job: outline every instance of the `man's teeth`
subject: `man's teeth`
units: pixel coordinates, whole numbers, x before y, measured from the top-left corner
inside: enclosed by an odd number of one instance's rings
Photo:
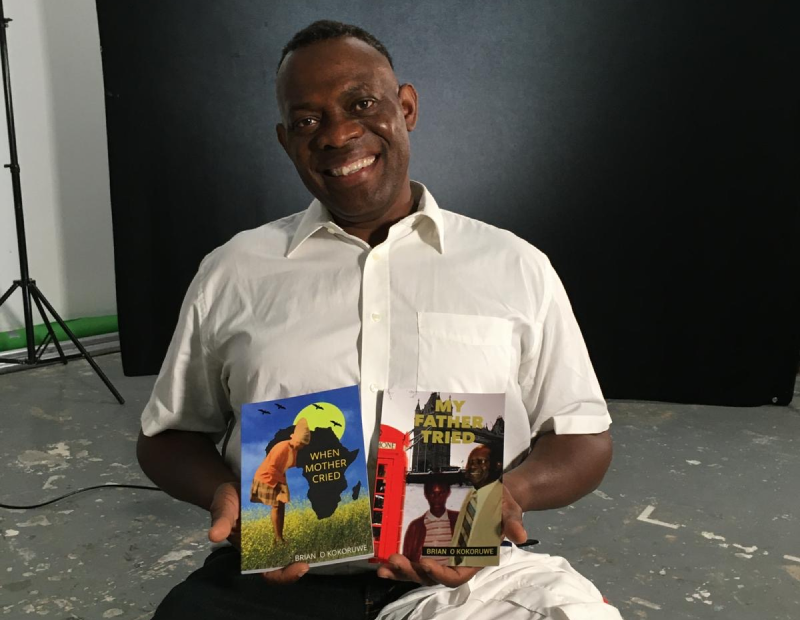
[[[362,159],[340,168],[331,169],[330,172],[333,176],[346,176],[364,168],[372,164],[376,158],[375,156],[371,156]]]

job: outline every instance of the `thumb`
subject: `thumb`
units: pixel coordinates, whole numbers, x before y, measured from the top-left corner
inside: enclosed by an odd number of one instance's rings
[[[230,535],[238,520],[240,503],[238,493],[235,487],[232,483],[224,483],[218,487],[216,491],[210,507],[211,521],[211,525],[208,536],[211,542],[219,542],[223,541]]]
[[[503,535],[514,543],[519,544],[524,543],[527,539],[527,533],[524,526],[523,519],[523,513],[519,505],[513,497],[508,489],[504,488],[502,511],[502,525]]]
[[[504,515],[503,528],[503,533],[506,538],[517,544],[523,544],[528,538],[522,519],[515,515],[512,516]]]

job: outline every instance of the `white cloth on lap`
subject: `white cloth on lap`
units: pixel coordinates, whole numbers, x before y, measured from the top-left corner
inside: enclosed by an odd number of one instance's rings
[[[572,568],[566,560],[560,557],[528,552],[516,547],[501,547],[501,566],[483,568],[468,582],[456,588],[440,586],[418,588],[388,606],[379,615],[378,620],[525,620],[622,620],[615,607],[604,602],[601,594],[594,585]]]

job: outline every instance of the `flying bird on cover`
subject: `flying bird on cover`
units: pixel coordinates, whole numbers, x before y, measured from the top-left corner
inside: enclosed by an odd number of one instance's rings
[[[285,407],[279,403],[276,402],[275,405],[278,409],[284,410],[287,408]]]
[[[335,426],[341,428],[342,426],[342,424],[335,421],[336,420],[331,420],[330,423]]]
[[[262,415],[270,415],[271,413],[270,411],[263,409],[258,409],[259,413],[260,411]]]
[[[325,409],[321,406],[315,403],[312,405],[318,410],[323,410]]]
[[[361,488],[361,481],[359,481],[353,488],[352,494],[352,498],[353,500],[357,500],[359,496]]]

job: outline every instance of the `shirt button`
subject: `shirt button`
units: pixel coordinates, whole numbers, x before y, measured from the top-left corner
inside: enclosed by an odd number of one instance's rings
[[[370,384],[369,388],[371,392],[375,393],[379,390],[379,386],[375,383],[371,383],[373,384]]]
[[[335,234],[336,232],[336,230],[332,227],[327,227],[326,229],[329,234]]]
[[[380,254],[374,251],[370,254],[370,255],[373,260],[378,261],[382,258],[381,257]]]
[[[374,312],[371,314],[371,318],[373,322],[378,322],[380,321],[382,317],[380,313],[376,312]]]

